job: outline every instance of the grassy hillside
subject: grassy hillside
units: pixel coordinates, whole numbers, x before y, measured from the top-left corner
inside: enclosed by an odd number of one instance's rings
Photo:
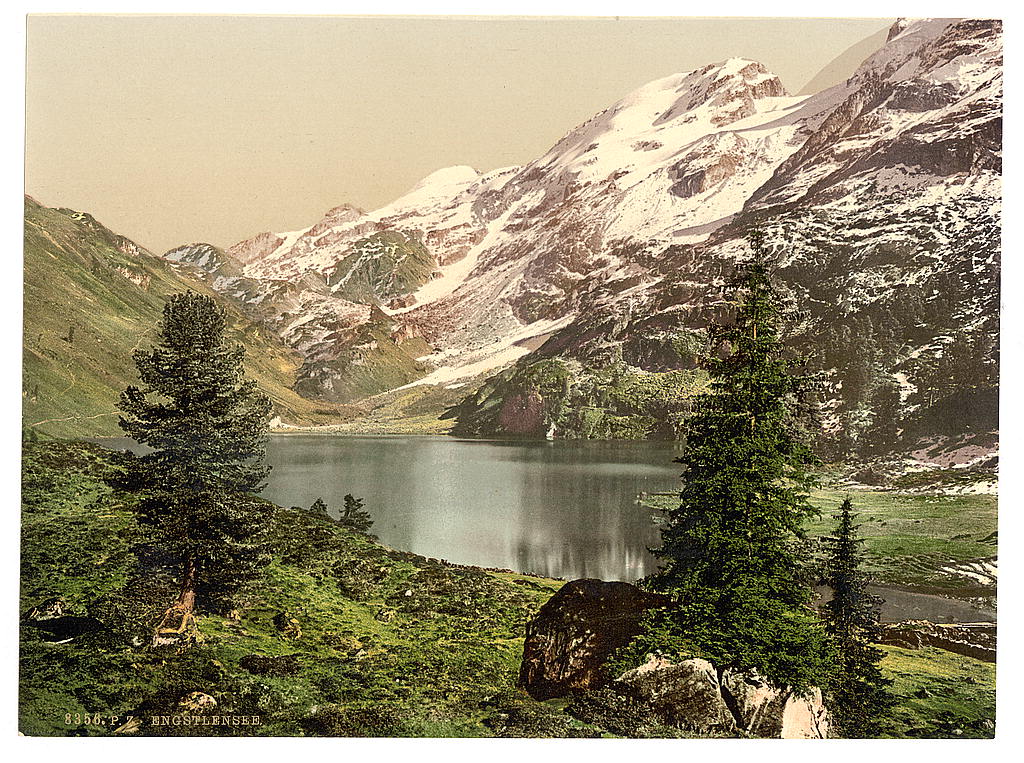
[[[835,524],[833,516],[846,496],[850,495],[857,513],[870,571],[882,582],[959,596],[995,597],[995,587],[982,585],[969,577],[946,574],[942,568],[995,559],[998,552],[997,497],[986,494],[949,495],[938,493],[916,494],[884,491],[846,490],[826,487],[812,494],[812,502],[822,511],[821,516],[808,527],[808,535],[816,537],[833,532]]]
[[[984,585],[968,576],[952,575],[942,569],[995,560],[998,553],[997,497],[986,494],[949,495],[939,492],[917,493],[856,489],[826,485],[811,494],[811,502],[822,513],[804,528],[815,550],[817,539],[834,531],[835,523],[834,514],[845,497],[850,496],[860,525],[859,534],[863,539],[868,570],[878,583],[963,598],[995,598],[995,586]],[[677,497],[660,495],[647,500],[647,506],[663,512],[677,504]]]
[[[118,434],[115,403],[122,388],[137,381],[131,351],[151,343],[167,295],[187,289],[212,294],[206,287],[175,272],[169,264],[102,226],[87,213],[47,208],[26,197],[25,218],[23,374],[23,427],[51,436],[81,436]],[[275,403],[275,414],[294,424],[324,423],[337,420],[343,411],[332,405],[307,401],[291,389],[301,360],[272,334],[244,317],[237,309],[227,305],[234,340],[247,347],[246,369]]]
[[[393,335],[394,323],[382,314],[356,328],[356,336],[335,358],[318,363],[314,373],[305,375],[299,381],[295,389],[310,396],[326,396],[340,404],[356,403],[386,390],[392,390],[423,377],[429,369],[416,358],[430,353],[431,349],[420,337],[401,339]],[[321,379],[322,375],[329,375],[329,391],[325,393]]]
[[[534,361],[527,360],[487,380],[447,414],[456,421],[451,432],[460,436],[544,438],[549,432],[555,437],[569,439],[674,439],[678,437],[692,397],[706,387],[706,374],[695,370],[678,370],[662,372],[645,372],[622,363],[615,363],[599,368],[590,368],[572,360],[548,358]]]
[[[56,596],[64,599],[71,614],[97,618],[105,628],[63,644],[44,640],[38,629],[21,627],[19,728],[27,735],[196,734],[327,736],[611,736],[609,729],[572,718],[572,701],[536,702],[515,689],[526,621],[561,585],[557,581],[452,565],[384,547],[301,509],[276,509],[273,529],[276,557],[262,579],[243,590],[232,612],[202,616],[203,643],[181,654],[155,653],[144,646],[156,620],[175,593],[172,581],[147,564],[150,539],[133,518],[131,496],[111,490],[103,481],[122,456],[85,443],[27,443],[23,451],[22,612]],[[995,666],[944,651],[889,648],[883,666],[900,701],[888,733],[898,737],[991,737],[995,718]],[[151,726],[152,715],[181,714],[179,700],[197,690],[217,700],[216,714],[260,716],[259,726],[217,727]],[[273,622],[281,613],[298,622],[301,633],[281,631]],[[115,732],[132,715],[143,724]],[[681,735],[664,727],[653,730],[658,735]],[[611,724],[622,732],[623,718]]]
[[[228,734],[488,736],[486,719],[499,695],[513,693],[526,619],[561,585],[556,581],[458,567],[384,547],[303,510],[278,509],[272,536],[278,552],[262,581],[243,590],[236,613],[227,616],[207,615],[200,620],[205,642],[184,655],[156,654],[141,646],[173,594],[172,582],[140,565],[134,550],[148,541],[129,509],[131,497],[114,492],[100,481],[115,465],[118,455],[86,444],[54,442],[25,445],[21,611],[59,595],[75,614],[97,617],[110,629],[61,645],[45,642],[34,628],[21,628],[21,730],[30,735],[110,734],[111,728],[64,723],[66,713],[145,716],[176,712],[175,703],[194,689],[214,695],[220,713],[261,715],[260,728],[224,729]],[[241,665],[247,656],[292,657],[276,675],[257,675]],[[278,631],[272,619],[283,611],[299,621],[302,636],[294,640]]]

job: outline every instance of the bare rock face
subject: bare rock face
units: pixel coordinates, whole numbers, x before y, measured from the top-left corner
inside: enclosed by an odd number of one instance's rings
[[[226,249],[227,253],[236,259],[245,264],[261,259],[274,251],[283,243],[284,239],[270,232],[263,232],[253,237],[237,243]]]
[[[543,700],[567,695],[574,690],[597,688],[607,683],[610,678],[603,668],[610,654],[640,633],[640,619],[649,609],[665,605],[668,598],[643,591],[629,583],[582,579],[568,582],[542,607],[535,618],[528,624],[519,684],[534,698]]]
[[[790,694],[783,708],[780,737],[784,739],[823,739],[828,737],[830,725],[829,714],[825,706],[821,688],[814,687],[805,695]]]
[[[728,670],[720,672],[706,659],[690,659],[676,664],[653,655],[644,665],[626,672],[611,684],[611,688],[647,705],[666,724],[706,736],[742,735],[761,738],[828,739],[830,720],[821,690],[815,686],[801,695],[787,688],[774,687],[754,673],[740,673]]]
[[[736,731],[736,721],[724,699],[716,670],[710,662],[702,659],[691,659],[675,664],[658,657],[651,657],[648,662],[621,675],[615,682],[615,689],[647,705],[668,724],[704,735],[730,735]]]
[[[915,649],[931,646],[976,659],[994,663],[996,659],[996,627],[995,623],[939,624],[923,620],[912,620],[888,624],[884,626],[878,639],[879,644]]]
[[[785,693],[761,678],[755,672],[743,673],[726,669],[721,676],[720,682],[723,698],[733,713],[738,727],[742,729],[752,736],[763,737],[780,737],[782,733],[782,718],[787,699]]]

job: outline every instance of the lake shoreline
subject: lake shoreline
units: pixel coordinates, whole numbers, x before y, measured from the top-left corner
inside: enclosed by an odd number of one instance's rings
[[[625,440],[556,440],[490,439],[421,434],[360,434],[303,430],[271,433],[267,462],[274,466],[264,498],[284,506],[309,506],[321,497],[335,514],[349,493],[365,500],[383,545],[464,566],[524,576],[566,580],[586,578],[632,582],[654,573],[657,563],[645,550],[657,544],[656,514],[673,503],[680,477],[672,442]],[[908,612],[888,619],[936,619],[913,614],[917,610],[942,615],[957,613],[958,621],[994,620],[995,587],[952,579],[948,586],[939,578],[898,580],[891,571],[878,585],[881,596],[907,602]],[[115,450],[130,446],[124,438],[98,438],[92,441]],[[917,531],[911,520],[888,518],[897,532]],[[869,525],[882,542],[890,536],[877,521]],[[899,501],[886,510],[900,515],[908,509]],[[994,545],[982,547],[987,554],[995,551]],[[930,504],[918,510],[933,512]]]

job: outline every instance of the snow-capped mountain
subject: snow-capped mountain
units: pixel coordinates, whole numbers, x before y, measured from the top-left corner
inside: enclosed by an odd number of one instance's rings
[[[997,326],[1001,148],[1001,24],[996,21],[929,19],[894,24],[887,43],[846,82],[812,96],[788,96],[779,79],[758,62],[737,58],[650,82],[576,128],[534,162],[481,174],[468,166],[439,169],[398,200],[369,213],[344,204],[304,231],[262,233],[223,252],[168,252],[168,258],[207,271],[213,287],[247,305],[307,357],[302,392],[339,401],[408,384],[453,384],[499,368],[527,354],[568,355],[596,365],[615,357],[646,370],[667,370],[674,362],[656,349],[659,336],[705,326],[716,299],[713,286],[743,251],[743,237],[754,226],[764,229],[777,250],[782,273],[812,317],[804,330],[825,342],[825,368],[834,371],[838,403],[851,420],[870,394],[848,380],[859,343],[871,342],[870,376],[898,381],[904,405],[915,408],[954,344],[986,369],[993,364]],[[343,382],[361,368],[357,389]]]

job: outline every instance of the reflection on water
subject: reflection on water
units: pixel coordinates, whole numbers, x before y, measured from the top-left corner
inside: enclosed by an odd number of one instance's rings
[[[440,437],[348,437],[303,435],[272,437],[267,460],[274,466],[265,496],[279,504],[308,506],[321,496],[333,510],[341,507],[346,492],[362,498],[375,521],[373,530],[386,545],[458,563],[506,568],[563,578],[592,577],[614,580],[634,580],[654,570],[655,562],[645,548],[658,540],[649,510],[637,504],[638,494],[677,490],[679,472],[673,443],[623,442],[513,442],[462,440]]]
[[[374,520],[373,532],[388,546],[462,564],[503,568],[568,579],[584,577],[633,581],[654,571],[657,563],[646,549],[659,539],[649,510],[636,502],[641,493],[673,492],[678,489],[680,467],[674,463],[675,443],[627,442],[515,442],[464,440],[442,437],[342,437],[330,435],[271,436],[267,459],[273,467],[264,496],[280,505],[309,507],[320,496],[336,513],[348,492],[363,499]],[[875,589],[886,601],[882,609],[883,621],[917,618],[941,622],[995,621],[995,611],[939,596],[888,589]],[[139,449],[130,439],[112,438],[100,441],[110,447]]]

